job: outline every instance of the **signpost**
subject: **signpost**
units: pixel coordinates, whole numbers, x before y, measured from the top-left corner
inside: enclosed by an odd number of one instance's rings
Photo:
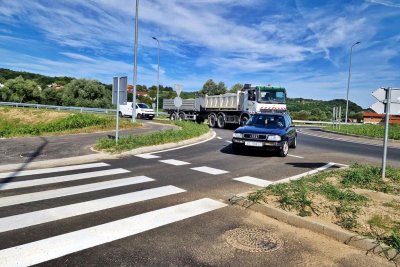
[[[112,104],[116,104],[117,106],[116,119],[116,135],[115,140],[116,138],[116,143],[118,143],[119,133],[119,105],[122,104],[126,104],[127,100],[127,78],[126,76],[124,77],[113,77],[112,92]]]
[[[385,114],[385,123],[384,142],[382,164],[382,178],[385,178],[386,165],[387,153],[387,145],[388,139],[389,125],[390,115],[400,115],[400,88],[383,88],[383,87],[373,91],[372,95],[379,101],[375,103],[370,107],[375,111],[380,114]]]
[[[177,106],[178,112],[179,115],[179,109],[182,105],[182,98],[180,98],[180,93],[182,92],[183,86],[184,85],[175,84],[174,87],[175,92],[176,90],[177,95],[178,96],[174,98],[174,104],[176,108]]]

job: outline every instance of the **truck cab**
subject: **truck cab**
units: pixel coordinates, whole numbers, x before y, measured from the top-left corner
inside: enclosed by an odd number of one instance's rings
[[[243,88],[240,93],[244,95],[240,97],[241,101],[242,111],[251,114],[262,112],[286,112],[286,89],[282,87],[264,86],[253,86],[253,88],[250,84],[246,84]]]

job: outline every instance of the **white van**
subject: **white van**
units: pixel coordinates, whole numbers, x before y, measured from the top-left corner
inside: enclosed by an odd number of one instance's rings
[[[137,103],[136,106],[136,116],[138,119],[145,118],[152,120],[154,118],[155,114],[154,110],[145,104],[143,103]],[[131,117],[132,117],[132,102],[127,102],[127,104],[125,105],[120,105],[120,109],[119,114],[120,117],[126,117],[124,116]]]

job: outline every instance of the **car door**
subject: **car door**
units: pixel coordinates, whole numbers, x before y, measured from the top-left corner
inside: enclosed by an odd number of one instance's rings
[[[293,123],[291,119],[288,115],[285,116],[285,120],[287,127],[287,134],[289,138],[289,143],[291,143],[295,137],[296,133],[295,127],[293,127]]]

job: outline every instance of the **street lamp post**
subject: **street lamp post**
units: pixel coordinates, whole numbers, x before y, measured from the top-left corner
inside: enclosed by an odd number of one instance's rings
[[[153,39],[157,41],[158,47],[158,63],[157,80],[157,86],[156,103],[156,115],[158,118],[159,114],[159,76],[160,60],[160,45],[159,41],[156,37],[152,37]]]
[[[138,49],[138,12],[139,0],[136,0],[135,20],[135,31],[134,50],[134,60],[133,79],[133,90],[132,109],[132,122],[135,122],[136,120],[136,94],[137,74],[137,61],[138,57],[137,53]]]
[[[358,42],[354,43],[351,47],[350,53],[349,68],[348,81],[346,103],[346,107],[345,120],[346,125],[348,121],[348,112],[349,96],[349,89],[351,73],[352,56],[352,50],[355,45],[360,44],[359,40]]]

